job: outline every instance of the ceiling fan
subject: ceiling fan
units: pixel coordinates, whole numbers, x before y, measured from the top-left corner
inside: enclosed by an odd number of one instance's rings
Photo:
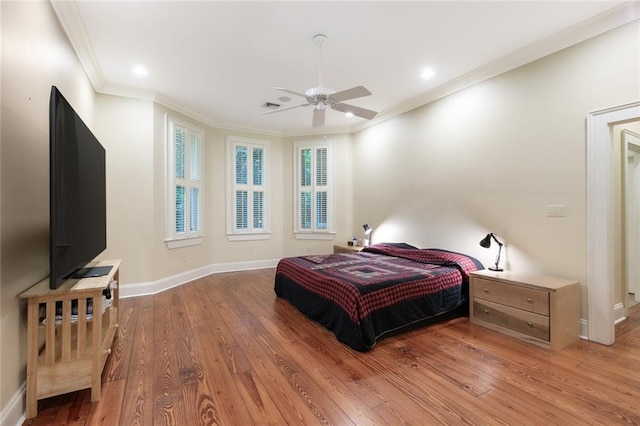
[[[318,87],[308,89],[304,94],[290,89],[279,87],[274,87],[274,89],[305,98],[307,102],[297,105],[264,112],[262,114],[270,114],[303,107],[314,106],[312,127],[319,127],[324,125],[325,121],[325,112],[327,107],[344,113],[353,115],[370,120],[376,116],[377,112],[363,108],[343,103],[342,101],[348,100],[371,95],[371,92],[363,86],[359,86],[337,92],[322,85],[322,47],[326,44],[328,37],[323,34],[318,34],[312,37],[320,52],[319,79]]]

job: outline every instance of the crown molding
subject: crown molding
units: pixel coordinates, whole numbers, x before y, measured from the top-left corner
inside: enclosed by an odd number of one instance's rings
[[[157,93],[154,99],[156,103],[208,126],[223,130],[246,133],[254,133],[267,136],[282,137],[284,136],[283,132],[279,130],[250,127],[246,124],[217,121],[208,115],[192,108],[184,104],[178,102],[174,99]]]
[[[157,96],[155,92],[133,87],[105,82],[101,82],[100,87],[99,93],[104,94],[137,99],[154,101]]]
[[[153,100],[157,103],[209,126],[225,130],[254,133],[280,137],[296,137],[335,134],[352,134],[452,94],[546,56],[633,21],[640,19],[640,1],[630,1],[581,23],[546,38],[476,69],[457,78],[379,113],[374,119],[347,126],[317,129],[286,131],[262,128],[253,128],[241,123],[222,122],[175,100],[160,94],[106,82],[100,66],[90,43],[75,2],[70,0],[51,0],[52,6],[95,90],[100,93],[143,99]]]
[[[636,20],[640,19],[640,1],[628,2],[583,22],[573,26],[487,64],[446,83],[386,110],[379,114],[372,120],[361,123],[353,127],[352,132],[357,132],[391,118],[422,106],[529,63]]]
[[[50,3],[79,60],[94,88],[97,92],[101,92],[105,79],[90,42],[85,28],[76,5],[76,1],[57,1],[51,0]]]

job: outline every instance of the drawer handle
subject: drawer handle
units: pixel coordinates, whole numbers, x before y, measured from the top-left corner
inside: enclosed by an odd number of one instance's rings
[[[529,327],[533,327],[533,326],[532,322],[527,322],[527,324]]]
[[[527,297],[526,300],[528,303],[532,303],[533,301],[533,299],[529,297]]]
[[[485,314],[489,314],[489,310],[488,309],[484,309],[483,311]]]
[[[489,290],[487,288],[483,288],[483,292],[485,293],[489,293]]]

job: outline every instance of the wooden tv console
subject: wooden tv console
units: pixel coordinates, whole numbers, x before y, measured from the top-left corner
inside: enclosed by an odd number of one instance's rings
[[[54,290],[50,289],[48,279],[42,281],[21,294],[21,298],[27,299],[27,364],[26,417],[31,418],[37,416],[38,400],[91,387],[91,401],[98,401],[101,397],[101,375],[118,327],[117,323],[119,298],[118,282],[121,260],[105,260],[92,263],[86,266],[113,266],[108,275],[94,278],[70,279]],[[103,290],[111,286],[111,300],[107,299],[103,309]]]

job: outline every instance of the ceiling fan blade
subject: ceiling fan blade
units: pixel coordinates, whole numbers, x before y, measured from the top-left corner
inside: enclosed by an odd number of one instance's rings
[[[358,86],[335,93],[330,97],[335,101],[340,102],[342,101],[371,95],[371,92],[363,86]]]
[[[309,103],[305,103],[305,104],[296,105],[282,108],[280,108],[273,110],[262,112],[263,115],[271,114],[284,111],[298,108],[302,107],[306,107],[310,105]]]
[[[342,103],[337,103],[332,105],[332,109],[346,113],[350,112],[359,117],[371,120],[373,118],[377,115],[377,112],[363,108],[355,106]]]
[[[278,90],[281,91],[298,96],[302,97],[308,100],[310,99],[307,95],[296,91],[285,88],[279,87],[273,87],[274,90]]]
[[[325,121],[325,109],[323,108],[316,108],[313,113],[313,118],[312,127],[320,127],[324,125]]]

